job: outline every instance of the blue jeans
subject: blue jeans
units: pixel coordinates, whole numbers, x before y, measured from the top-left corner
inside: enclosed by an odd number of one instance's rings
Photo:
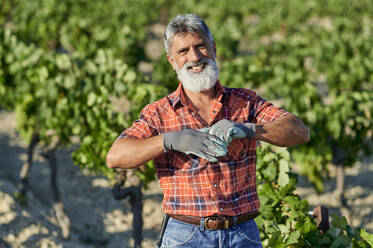
[[[233,225],[233,227],[225,230],[217,230],[213,231],[205,230],[203,223],[205,218],[202,218],[200,227],[198,226],[186,223],[170,218],[163,237],[161,248],[181,247],[200,248],[226,248],[224,247],[241,248],[243,247],[248,248],[262,248],[259,231],[254,220],[250,220],[242,223]]]

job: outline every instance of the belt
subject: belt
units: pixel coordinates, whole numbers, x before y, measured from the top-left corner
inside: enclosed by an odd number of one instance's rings
[[[213,230],[226,229],[231,228],[234,224],[234,217],[230,216],[211,216],[209,217],[205,217],[204,225],[205,229],[209,230]],[[191,216],[178,215],[174,215],[170,214],[170,217],[183,222],[195,225],[200,226],[201,222],[201,217]],[[239,224],[249,220],[253,219],[259,215],[259,211],[254,213],[239,215],[237,217],[237,224]]]

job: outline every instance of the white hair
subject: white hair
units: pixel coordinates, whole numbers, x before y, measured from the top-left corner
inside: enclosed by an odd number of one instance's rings
[[[172,45],[172,40],[174,35],[176,34],[195,33],[199,33],[207,37],[212,44],[214,41],[210,31],[206,24],[198,15],[194,14],[179,14],[173,18],[167,26],[164,35],[164,43],[167,54],[170,54],[170,49]]]

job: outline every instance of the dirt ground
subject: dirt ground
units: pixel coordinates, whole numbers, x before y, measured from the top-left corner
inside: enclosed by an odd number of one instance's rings
[[[49,168],[40,155],[36,155],[30,177],[31,190],[27,193],[28,201],[28,207],[23,207],[13,198],[13,194],[17,191],[18,177],[22,164],[26,157],[26,148],[15,132],[15,118],[14,113],[0,112],[0,247],[28,247],[66,247],[77,248],[100,247],[114,248],[121,247],[132,247],[133,243],[131,227],[132,223],[132,216],[129,203],[125,201],[117,201],[113,198],[108,180],[101,176],[93,175],[80,169],[72,163],[70,156],[71,151],[61,150],[57,152],[58,174],[58,183],[66,214],[70,217],[71,225],[71,236],[69,240],[63,240],[60,229],[56,223],[56,219],[52,210],[53,200],[49,186]],[[143,234],[144,238],[143,247],[153,247],[163,213],[161,209],[162,195],[158,183],[154,182],[145,193],[143,214],[145,219]]]
[[[18,177],[22,164],[25,159],[25,146],[17,135],[15,128],[15,118],[14,113],[0,111],[0,247],[22,248],[37,247],[45,248],[50,247],[54,248],[69,247],[74,248],[103,247],[112,248],[133,246],[131,226],[132,219],[129,203],[125,201],[117,201],[112,197],[110,184],[104,177],[91,174],[81,170],[72,163],[69,150],[59,150],[57,155],[58,161],[58,182],[66,213],[71,218],[71,236],[69,240],[64,240],[61,235],[61,231],[56,223],[56,219],[52,210],[53,201],[49,184],[49,168],[43,159],[37,154],[30,176],[31,189],[28,193],[28,207],[21,206],[12,196],[17,191]],[[348,203],[352,206],[353,214],[352,227],[363,227],[373,234],[373,215],[372,211],[373,201],[373,159],[368,159],[348,170],[346,178]],[[162,215],[161,205],[162,195],[158,183],[154,182],[145,192],[143,213],[144,217],[143,248],[153,247],[161,221]],[[301,177],[297,192],[302,198],[307,199],[313,207],[322,204],[329,207],[331,213],[339,213],[337,202],[334,199],[333,190],[335,186],[334,179],[327,183],[325,193],[319,196],[304,179]]]

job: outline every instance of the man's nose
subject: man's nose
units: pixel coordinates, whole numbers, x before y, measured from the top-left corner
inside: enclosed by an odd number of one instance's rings
[[[194,62],[198,62],[203,56],[201,52],[200,53],[199,49],[193,48],[190,51],[190,61]]]

